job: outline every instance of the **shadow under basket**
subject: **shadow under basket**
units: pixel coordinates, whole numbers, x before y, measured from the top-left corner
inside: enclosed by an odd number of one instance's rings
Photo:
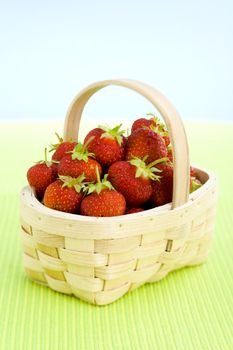
[[[147,98],[159,110],[167,125],[173,148],[174,166],[174,183],[172,203],[142,212],[122,216],[103,218],[89,217],[61,212],[47,208],[37,200],[32,189],[28,186],[21,190],[20,205],[21,231],[23,244],[23,257],[26,274],[30,279],[48,286],[52,289],[59,292],[73,295],[90,303],[101,305],[108,304],[144,284],[159,281],[172,271],[181,267],[200,264],[205,261],[208,255],[214,228],[217,202],[216,179],[215,174],[196,168],[197,176],[203,185],[193,193],[189,194],[189,170],[188,149],[186,137],[181,120],[177,112],[168,100],[156,90],[142,83],[128,80],[110,80],[93,84],[82,91],[72,103],[66,118],[64,133],[64,139],[77,138],[81,113],[90,96],[103,87],[114,84],[131,88]]]

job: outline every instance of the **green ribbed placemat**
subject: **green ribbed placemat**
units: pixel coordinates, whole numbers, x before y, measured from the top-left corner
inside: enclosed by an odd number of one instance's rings
[[[100,307],[90,305],[75,298],[63,295],[29,281],[25,276],[22,265],[22,252],[19,231],[18,208],[19,203],[18,192],[25,183],[25,172],[30,163],[42,157],[44,143],[51,143],[54,129],[59,130],[57,125],[47,125],[0,124],[1,179],[0,184],[0,350],[31,350],[41,349],[45,350],[70,349],[120,350],[131,349],[135,350],[174,349],[184,350],[199,349],[209,350],[220,349],[231,349],[233,345],[232,331],[233,327],[233,296],[232,252],[233,240],[233,189],[231,175],[232,169],[233,125],[213,124],[188,124],[187,129],[191,151],[192,162],[216,172],[219,176],[220,190],[216,232],[208,262],[200,266],[187,268],[174,272],[158,283],[146,285],[108,306]]]

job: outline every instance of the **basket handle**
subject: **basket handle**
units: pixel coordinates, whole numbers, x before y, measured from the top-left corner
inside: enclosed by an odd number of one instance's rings
[[[190,179],[189,170],[189,155],[187,139],[183,124],[179,115],[175,108],[173,106],[163,94],[157,90],[143,83],[132,80],[105,80],[90,85],[84,89],[75,97],[70,106],[67,113],[64,126],[64,132],[63,136],[65,141],[77,138],[82,113],[85,106],[90,97],[99,90],[110,85],[116,85],[128,88],[137,92],[149,100],[160,113],[164,120],[170,136],[173,151],[174,171],[173,200],[172,198],[172,209],[181,205],[187,202],[189,195],[189,177]]]

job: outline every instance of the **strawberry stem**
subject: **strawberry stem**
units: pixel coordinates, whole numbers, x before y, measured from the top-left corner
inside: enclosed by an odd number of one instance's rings
[[[63,143],[63,138],[59,136],[59,135],[56,131],[55,134],[58,139],[59,143]]]
[[[63,143],[63,138],[59,136],[60,135],[56,132],[55,131],[55,135],[58,139],[58,143],[56,144],[52,144],[51,143],[49,152],[51,152],[55,150],[59,147],[59,145]]]
[[[92,140],[91,141],[87,140],[90,142],[87,142],[85,146],[80,143],[79,143],[74,147],[73,151],[70,151],[66,153],[71,153],[72,160],[76,159],[81,160],[85,160],[83,161],[88,162],[88,157],[92,157],[93,158],[95,157],[94,153],[89,153],[87,149],[85,149],[87,146]]]
[[[155,163],[157,164],[157,163],[161,161],[162,160],[157,160],[147,165],[146,165],[144,160],[140,159],[135,157],[135,158],[129,161],[130,164],[136,167],[135,178],[142,177],[148,178],[152,180],[159,180],[160,176],[154,174],[154,172],[160,172],[162,171],[154,167],[150,167]]]
[[[98,194],[100,194],[101,191],[105,189],[111,190],[115,190],[111,183],[107,180],[108,174],[105,174],[103,179],[101,181],[99,171],[97,166],[96,168],[97,182],[95,183],[90,183],[86,186],[84,190],[86,191],[88,195],[94,192],[95,192]]]
[[[36,162],[34,163],[39,164],[46,164],[48,168],[49,167],[50,167],[52,163],[52,161],[48,161],[47,154],[47,148],[45,148],[44,151],[44,159]]]
[[[163,158],[158,159],[152,162],[147,165],[147,168],[150,168],[157,164],[166,162],[167,160],[168,162],[168,158],[167,157],[163,157]]]
[[[47,163],[48,162],[47,157],[47,148],[45,148],[44,151],[44,155],[45,163]]]
[[[160,118],[153,113],[147,113],[147,116],[153,117],[150,119],[154,119],[156,122],[161,120],[160,119]]]

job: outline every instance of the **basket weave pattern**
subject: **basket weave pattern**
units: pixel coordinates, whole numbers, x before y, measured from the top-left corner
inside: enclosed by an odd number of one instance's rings
[[[112,221],[105,223],[95,233],[95,226],[92,232],[80,232],[79,223],[72,219],[74,215],[69,214],[66,220],[56,217],[51,220],[41,204],[36,199],[31,191],[27,186],[22,192],[22,200],[21,221],[25,271],[30,278],[40,283],[47,284],[50,288],[63,293],[72,294],[84,300],[101,305],[112,302],[127,292],[135,289],[146,282],[155,282],[166,276],[171,271],[189,265],[195,265],[205,261],[208,255],[214,228],[214,221],[216,206],[216,189],[215,178],[211,179],[198,190],[190,196],[189,202],[175,210],[167,210],[168,205],[161,207],[157,212],[150,210],[146,218],[138,213],[133,219]],[[172,240],[172,248],[170,252],[166,252],[167,240]]]
[[[126,80],[112,80],[95,83],[80,92],[73,101],[67,114],[64,129],[64,141],[77,138],[82,111],[89,98],[97,91],[109,85],[120,85],[134,90],[149,100],[159,111],[163,117],[167,126],[172,145],[174,164],[173,193],[172,203],[134,214],[105,218],[88,217],[60,212],[47,208],[38,201],[30,188],[26,187],[21,191],[20,211],[24,257],[24,265],[26,273],[32,280],[47,285],[54,290],[68,294],[72,294],[83,300],[100,305],[108,304],[116,300],[126,293],[135,289],[147,282],[154,282],[163,278],[171,271],[186,266],[198,264],[206,260],[208,255],[215,222],[216,200],[216,179],[215,175],[200,169],[196,169],[197,177],[203,185],[193,193],[189,194],[190,183],[189,178],[190,169],[187,139],[182,122],[178,113],[168,100],[158,91],[142,83]]]

